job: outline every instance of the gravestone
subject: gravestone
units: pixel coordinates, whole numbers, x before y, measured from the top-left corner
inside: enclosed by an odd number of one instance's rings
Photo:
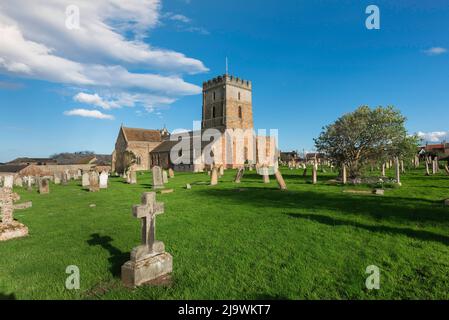
[[[88,187],[90,183],[89,182],[89,174],[88,172],[84,172],[82,176],[82,187]]]
[[[153,182],[152,185],[153,189],[157,189],[164,188],[163,178],[162,173],[162,169],[158,166],[154,166],[152,169],[152,178]]]
[[[317,183],[317,163],[315,162],[312,167],[312,183],[315,184]]]
[[[224,167],[222,164],[219,168],[219,177],[222,177],[224,174]]]
[[[214,166],[212,169],[211,174],[210,185],[212,186],[217,185],[218,181],[218,171],[217,167]]]
[[[129,184],[137,184],[137,175],[135,170],[130,170],[129,173]]]
[[[141,219],[141,237],[142,241],[140,245],[132,250],[130,260],[121,266],[121,278],[124,285],[132,288],[149,282],[156,279],[167,275],[171,273],[173,269],[173,259],[171,255],[165,251],[165,246],[163,242],[156,240],[156,216],[160,214],[164,213],[164,204],[156,201],[156,192],[143,193],[140,205],[134,205],[132,212],[134,217]]]
[[[280,171],[276,171],[275,174],[276,179],[280,189],[283,190],[287,190],[287,187],[282,175]]]
[[[107,189],[108,187],[108,178],[109,178],[108,174],[104,171],[103,170],[99,177],[99,188],[102,189]]]
[[[24,225],[18,221],[14,220],[14,202],[19,200],[20,196],[16,193],[13,192],[11,188],[0,188],[0,201],[1,215],[2,219],[0,223],[0,241],[3,241],[11,239],[28,235],[28,228]]]
[[[57,185],[61,184],[61,173],[58,172],[54,174],[54,178],[53,181],[55,185]]]
[[[22,177],[18,176],[17,176],[14,181],[14,185],[17,187],[23,187],[23,181]]]
[[[63,172],[62,174],[61,183],[62,185],[66,185],[68,184],[68,180],[69,180],[67,172]]]
[[[244,173],[244,167],[240,167],[237,171],[234,181],[236,183],[240,183]]]
[[[171,168],[168,169],[169,178],[174,178],[174,170]]]
[[[42,178],[40,179],[39,180],[39,193],[42,194],[48,194],[49,192],[49,181],[47,179],[43,178]]]
[[[187,189],[191,189],[192,188],[190,184],[186,184],[185,188]]]
[[[164,184],[168,183],[168,175],[166,170],[163,170],[162,172],[163,178],[163,182]]]
[[[99,190],[99,177],[97,172],[95,171],[91,171],[89,174],[89,191],[92,192],[98,192]]]
[[[3,187],[6,188],[12,189],[14,184],[14,176],[10,175],[6,176],[5,175],[3,182]]]

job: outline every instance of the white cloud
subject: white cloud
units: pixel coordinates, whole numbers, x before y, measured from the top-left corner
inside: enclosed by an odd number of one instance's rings
[[[418,137],[419,137],[426,142],[440,142],[444,140],[448,141],[449,139],[449,131],[442,131],[428,132],[424,132],[418,131],[420,132],[417,132]]]
[[[433,56],[443,54],[447,52],[447,49],[442,47],[431,47],[431,48],[424,50],[424,53],[430,56]]]
[[[97,110],[78,109],[74,109],[69,111],[65,111],[64,114],[68,116],[78,116],[90,118],[101,119],[105,119],[112,120],[115,118],[111,115],[105,114]]]
[[[168,105],[176,101],[176,99],[164,96],[141,93],[113,92],[113,93],[106,91],[100,96],[98,93],[89,94],[91,93],[80,92],[73,97],[74,100],[81,103],[99,107],[106,110],[125,107],[131,107],[140,106],[144,108],[148,111],[153,110],[158,106]]]
[[[81,92],[76,101],[107,109],[138,105],[155,107],[159,104],[170,104],[181,96],[201,93],[201,87],[184,81],[181,75],[203,72],[208,70],[201,61],[172,50],[157,48],[145,41],[148,37],[149,31],[159,25],[161,4],[159,0],[99,0],[93,1],[71,0],[18,0],[14,1],[2,1],[0,5],[0,72],[12,76],[35,79],[81,87]],[[80,29],[69,30],[66,26],[66,9],[67,5],[77,5],[80,11]],[[117,97],[112,97],[110,101],[95,92],[103,91],[118,92]],[[178,14],[172,16],[174,21],[191,21],[188,17]]]
[[[79,92],[74,98],[75,101],[87,104],[94,105],[100,107],[104,109],[109,109],[111,108],[111,104],[105,101],[97,94],[90,94],[82,92]]]
[[[191,19],[183,15],[179,14],[169,14],[169,18],[170,20],[179,21],[185,23],[190,23],[191,21]]]

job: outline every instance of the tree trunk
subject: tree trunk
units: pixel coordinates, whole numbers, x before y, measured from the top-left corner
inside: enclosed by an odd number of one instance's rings
[[[401,185],[400,178],[400,162],[398,158],[396,158],[395,161],[395,169],[396,177],[396,181],[398,185]]]

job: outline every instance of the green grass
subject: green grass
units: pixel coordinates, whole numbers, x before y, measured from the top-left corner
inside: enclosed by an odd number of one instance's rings
[[[151,191],[150,174],[138,175],[139,185],[127,185],[119,178],[112,178],[110,188],[97,193],[85,192],[75,180],[67,186],[51,186],[51,194],[44,195],[20,189],[21,201],[33,200],[33,208],[16,212],[14,217],[29,227],[29,237],[0,243],[0,297],[23,299],[415,299],[449,299],[449,208],[443,207],[442,200],[449,197],[449,177],[443,174],[426,177],[423,169],[412,171],[402,176],[402,188],[387,189],[384,196],[344,193],[342,189],[356,189],[350,186],[329,185],[326,181],[335,177],[333,173],[319,174],[319,184],[313,185],[302,177],[302,170],[286,170],[282,172],[290,190],[279,191],[274,179],[266,186],[255,172],[247,172],[239,185],[232,183],[235,171],[229,169],[216,187],[205,185],[209,178],[206,174],[176,173],[176,177],[170,180],[167,187],[176,189],[174,193],[156,196],[165,203],[165,213],[157,217],[157,238],[163,241],[174,258],[173,284],[169,287],[142,287],[132,290],[122,288],[120,280],[120,266],[129,259],[130,250],[140,242],[140,222],[131,216],[131,205],[139,203],[142,192]],[[78,265],[81,273],[81,290],[65,290],[66,269],[67,265]],[[365,290],[366,267],[373,264],[381,269],[380,290]],[[183,189],[186,183],[192,183],[192,190]]]

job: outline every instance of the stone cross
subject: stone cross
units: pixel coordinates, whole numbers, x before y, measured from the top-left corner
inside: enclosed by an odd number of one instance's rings
[[[132,261],[140,260],[152,254],[156,254],[164,252],[164,246],[162,242],[156,241],[156,215],[164,213],[164,204],[160,202],[156,202],[156,192],[147,192],[142,194],[141,205],[134,205],[132,211],[134,217],[141,219],[142,232],[141,233],[141,245],[133,249],[131,255]]]

